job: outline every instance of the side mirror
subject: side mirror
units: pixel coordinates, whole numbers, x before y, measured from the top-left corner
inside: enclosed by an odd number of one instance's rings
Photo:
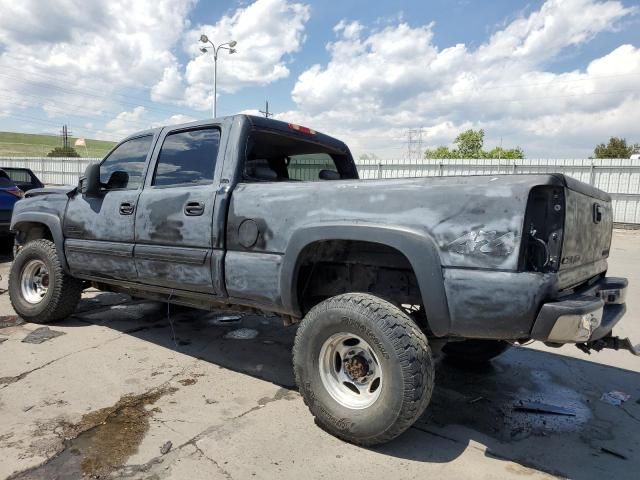
[[[93,163],[88,165],[85,171],[84,177],[81,177],[80,182],[80,192],[88,196],[96,196],[99,194],[101,185],[100,184],[100,165],[96,163]]]

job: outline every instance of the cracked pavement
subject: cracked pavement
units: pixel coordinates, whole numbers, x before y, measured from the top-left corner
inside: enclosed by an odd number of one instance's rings
[[[367,449],[343,443],[317,427],[296,390],[291,369],[291,347],[296,327],[284,327],[276,316],[242,315],[239,321],[220,321],[219,314],[172,308],[173,336],[165,304],[132,300],[122,295],[87,291],[74,317],[48,327],[65,334],[33,345],[21,341],[39,325],[9,323],[0,332],[0,478],[78,478],[98,472],[88,459],[98,446],[108,471],[100,477],[142,479],[346,478],[532,478],[636,478],[640,465],[640,359],[625,352],[608,351],[586,355],[570,345],[556,350],[537,344],[512,349],[483,370],[467,370],[438,362],[434,397],[425,415],[408,432],[386,446]],[[640,341],[640,232],[615,231],[610,262],[610,274],[629,277],[628,313],[615,333]],[[573,417],[516,412],[512,406],[520,400],[538,401],[571,409]],[[620,389],[632,397],[618,408],[599,400],[602,393]],[[242,340],[224,336],[238,327],[258,330],[257,338]],[[7,294],[0,296],[0,317],[13,315]],[[6,287],[9,260],[0,263],[0,290]],[[169,440],[173,447],[163,455],[161,448]],[[107,442],[110,434],[118,441]]]

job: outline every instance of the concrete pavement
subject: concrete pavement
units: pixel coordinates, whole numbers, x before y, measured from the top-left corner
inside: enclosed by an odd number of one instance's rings
[[[38,344],[22,343],[23,338],[41,326],[15,323],[7,295],[0,295],[0,326],[0,354],[0,478],[80,478],[84,475],[120,478],[236,478],[523,478],[636,478],[640,467],[640,359],[625,352],[603,352],[589,356],[571,346],[553,350],[541,345],[514,348],[482,370],[463,370],[442,362],[438,363],[434,398],[425,415],[412,429],[386,446],[368,449],[340,442],[317,427],[294,387],[290,351],[296,327],[282,327],[278,317],[244,315],[238,320],[221,318],[220,314],[173,309],[168,322],[166,305],[132,300],[116,294],[87,292],[75,316],[49,328],[64,334]],[[629,277],[631,284],[628,314],[617,331],[640,341],[640,233],[615,231],[609,274]],[[519,411],[520,402],[527,400],[565,407],[572,415],[552,415]],[[599,400],[603,392],[620,390],[632,396],[620,408]],[[243,327],[259,332],[254,339],[236,339],[227,335]],[[5,288],[9,263],[0,264],[0,288]]]

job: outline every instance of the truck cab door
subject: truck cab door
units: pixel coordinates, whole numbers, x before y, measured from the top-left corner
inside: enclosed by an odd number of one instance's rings
[[[63,225],[65,240],[64,248],[69,267],[73,275],[97,277],[112,279],[135,280],[137,275],[133,258],[135,212],[144,177],[146,163],[151,154],[152,147],[156,135],[151,132],[127,140],[116,147],[101,163],[100,170],[101,193],[97,196],[88,196],[78,191],[68,202]]]
[[[219,244],[220,228],[225,226],[214,225],[214,214],[216,207],[216,192],[218,187],[222,154],[220,150],[221,130],[214,126],[165,129],[156,146],[142,193],[139,198],[135,216],[135,262],[139,281],[146,284],[176,289],[220,295],[222,290],[219,285],[223,250],[215,247]]]

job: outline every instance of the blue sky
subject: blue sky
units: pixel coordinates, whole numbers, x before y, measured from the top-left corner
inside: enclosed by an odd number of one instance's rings
[[[331,58],[325,47],[327,43],[335,40],[334,26],[344,19],[355,20],[375,28],[395,23],[400,19],[412,26],[420,26],[434,22],[435,41],[443,47],[463,43],[473,46],[479,44],[501,24],[519,14],[525,13],[544,2],[515,2],[511,0],[498,0],[487,2],[479,0],[455,1],[448,0],[375,2],[361,0],[343,1],[330,0],[307,2],[311,8],[311,15],[305,30],[306,41],[300,53],[292,57],[289,66],[291,73],[289,77],[268,88],[249,88],[219,104],[222,114],[232,113],[242,110],[262,107],[266,97],[270,99],[272,108],[282,112],[296,107],[290,95],[298,75],[315,63],[325,63]],[[224,1],[198,2],[189,17],[193,24],[214,23],[222,15],[231,13],[237,8],[250,2]],[[573,58],[567,57],[563,63],[568,64],[585,60],[577,58],[578,51]],[[188,60],[183,53],[181,61]]]
[[[0,130],[55,133],[65,121],[77,135],[117,140],[131,132],[152,126],[204,118],[210,115],[212,59],[199,53],[197,39],[202,31],[216,41],[238,40],[237,55],[220,54],[218,114],[257,113],[267,99],[279,119],[304,123],[346,140],[356,153],[398,158],[404,155],[407,128],[423,128],[424,147],[450,143],[457,134],[467,128],[485,128],[488,144],[520,145],[528,156],[584,157],[590,155],[594,145],[615,134],[640,143],[640,92],[635,86],[640,80],[640,2],[633,0],[555,0],[523,2],[467,0],[397,1],[393,2],[274,0],[239,1],[171,0],[53,0],[49,2],[0,0],[0,90]]]

